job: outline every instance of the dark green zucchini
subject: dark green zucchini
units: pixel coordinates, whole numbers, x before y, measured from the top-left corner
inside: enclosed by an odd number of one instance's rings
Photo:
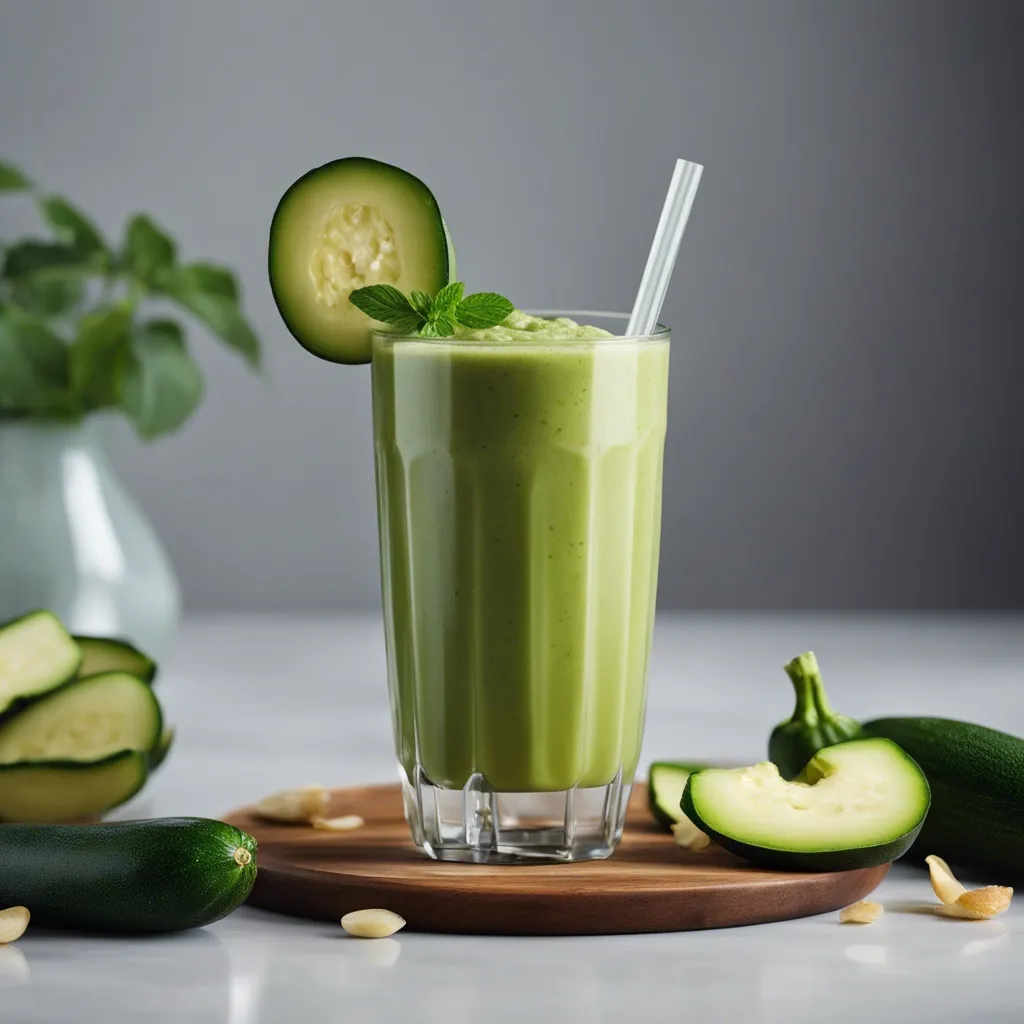
[[[833,711],[826,697],[817,660],[813,652],[805,652],[783,667],[796,690],[796,706],[791,718],[775,727],[769,739],[768,755],[784,779],[793,779],[801,773],[808,762],[820,749],[866,735],[860,725],[854,720]]]
[[[207,925],[233,912],[247,897],[255,880],[257,843],[250,835],[224,822],[198,818],[168,818],[90,826],[0,825],[0,906],[23,905],[29,909],[34,925],[91,932],[136,933],[175,931]]]
[[[112,671],[119,671],[131,674],[151,684],[156,680],[157,663],[129,642],[121,639],[80,636],[75,636],[74,640],[82,651],[82,661],[77,674],[81,678]]]
[[[795,781],[785,781],[771,761],[743,769],[709,769],[690,774],[682,799],[682,810],[695,825],[726,849],[753,862],[784,870],[835,871],[886,865],[906,852],[919,832],[929,807],[929,786],[917,763],[894,743],[879,737],[844,742],[818,751]]]
[[[932,808],[912,851],[914,858],[937,854],[953,864],[991,873],[992,879],[1003,884],[1024,877],[1024,740],[1001,731],[968,722],[938,718],[903,717],[878,719],[863,724],[869,734],[888,738],[898,744],[921,766],[931,786]]]
[[[0,821],[42,823],[79,821],[92,818],[127,801],[141,789],[147,778],[148,756],[145,752],[125,750],[93,762],[71,760],[36,762],[22,762],[0,765]]]
[[[81,650],[56,617],[48,611],[33,612],[0,626],[0,715],[33,698],[60,687],[75,677],[82,660]]]

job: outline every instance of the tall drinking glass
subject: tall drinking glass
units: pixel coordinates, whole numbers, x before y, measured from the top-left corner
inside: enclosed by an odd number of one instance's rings
[[[535,342],[492,342],[374,335],[372,374],[377,497],[390,700],[407,817],[415,843],[435,859],[487,863],[599,858],[611,855],[619,839],[641,743],[658,568],[670,333],[660,326],[651,336],[577,339],[546,334]],[[585,313],[548,313],[622,332],[627,318]]]

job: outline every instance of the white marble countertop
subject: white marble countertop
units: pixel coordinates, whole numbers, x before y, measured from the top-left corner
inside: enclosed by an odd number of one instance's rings
[[[345,938],[339,926],[294,920],[246,908],[207,929],[160,938],[89,938],[30,930],[15,947],[0,948],[0,1022],[188,1021],[192,1024],[245,1024],[398,1021],[673,1021],[799,1022],[882,1021],[1016,1021],[1024,1018],[1024,899],[993,922],[954,922],[919,911],[933,900],[925,874],[897,865],[874,896],[887,906],[886,916],[871,927],[839,926],[835,914],[769,925],[691,933],[578,938],[484,938],[401,933],[394,939],[367,942]],[[652,665],[645,761],[658,757],[761,759],[769,727],[791,711],[790,687],[779,666],[802,649],[816,649],[835,705],[848,714],[921,713],[971,718],[1024,734],[1024,617],[770,617],[765,616],[662,616]],[[385,690],[382,633],[375,617],[209,618],[188,621],[158,683],[179,732],[178,746],[164,770],[123,815],[220,814],[277,788],[312,781],[339,784],[394,778]]]

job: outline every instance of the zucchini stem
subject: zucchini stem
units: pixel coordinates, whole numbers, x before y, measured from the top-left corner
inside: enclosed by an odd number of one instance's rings
[[[812,651],[800,655],[785,665],[784,669],[792,682],[796,693],[796,706],[791,720],[808,724],[816,724],[820,715],[832,713],[824,700],[820,672],[816,658]],[[822,694],[822,701],[818,701],[819,690]]]

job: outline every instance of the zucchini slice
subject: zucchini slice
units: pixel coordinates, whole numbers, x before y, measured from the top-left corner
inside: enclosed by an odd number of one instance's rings
[[[691,774],[682,797],[682,809],[695,825],[725,848],[753,862],[784,869],[815,871],[831,871],[878,866],[895,860],[908,850],[923,825],[930,803],[930,790],[925,776],[914,760],[889,739],[871,738],[844,742],[819,750],[796,780],[787,783],[770,761],[740,769],[709,769]]]
[[[0,626],[0,714],[29,698],[54,690],[75,677],[82,659],[81,650],[56,617],[51,612],[39,610]]]
[[[348,301],[351,291],[372,284],[390,284],[407,295],[416,288],[432,296],[453,278],[455,260],[449,233],[434,196],[422,181],[402,169],[364,157],[338,159],[308,172],[291,185],[278,204],[270,228],[268,271],[273,296],[286,326],[299,343],[314,355],[338,363],[365,363],[370,361],[372,320]]]
[[[0,765],[0,821],[32,823],[74,822],[100,814],[125,802],[141,789],[147,777],[147,758],[143,752],[125,750],[93,762],[68,761],[28,762]]]
[[[121,672],[110,672],[77,680],[42,698],[0,725],[0,765],[23,761],[96,761],[122,750],[150,751],[158,744],[162,729],[162,712],[151,688],[137,677]]]
[[[78,670],[78,677],[82,678],[110,671],[121,671],[134,675],[148,683],[154,682],[158,664],[129,642],[121,639],[80,636],[74,636],[75,640],[82,652],[82,662]]]
[[[653,762],[648,771],[648,805],[652,814],[659,823],[669,829],[684,817],[680,804],[682,795],[688,778],[692,773],[708,767],[707,765],[688,764],[677,762]]]
[[[175,727],[167,727],[163,731],[156,745],[149,753],[149,770],[151,774],[164,763],[174,742],[176,731]]]

